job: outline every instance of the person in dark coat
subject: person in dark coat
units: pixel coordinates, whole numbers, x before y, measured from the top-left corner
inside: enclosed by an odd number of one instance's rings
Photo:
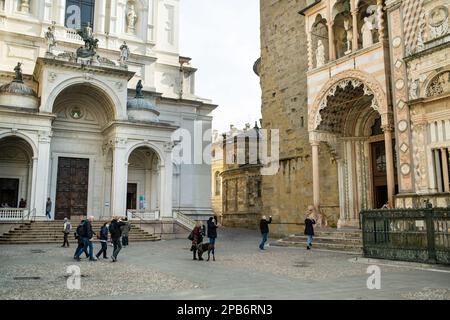
[[[193,253],[193,260],[197,260],[196,254],[198,245],[202,243],[203,241],[203,229],[202,224],[199,220],[192,231],[193,239],[191,245],[191,250]],[[199,260],[203,260],[203,259],[199,257]]]
[[[313,206],[309,206],[305,221],[305,228],[304,233],[307,237],[307,250],[310,250],[312,246],[312,243],[314,235],[314,226],[316,222],[314,218],[315,212],[315,210]]]
[[[268,239],[269,230],[269,226],[267,225],[271,224],[272,220],[272,216],[269,217],[269,220],[267,220],[266,216],[263,216],[261,220],[260,221],[260,228],[262,236],[262,240],[259,246],[260,250],[264,250],[264,246]]]
[[[77,259],[77,254],[80,250],[85,253],[86,257],[89,257],[87,250],[88,249],[84,247],[84,244],[82,236],[83,232],[83,227],[85,220],[83,219],[81,219],[81,221],[76,230],[75,235],[75,239],[77,240],[78,244],[74,254],[74,259],[79,260],[79,255]]]
[[[209,239],[209,243],[212,247],[212,250],[211,250],[214,256],[215,250],[215,243],[217,236],[217,230],[218,226],[217,222],[217,218],[215,215],[214,217],[210,217],[207,223],[207,235]]]
[[[107,245],[109,229],[107,223],[103,223],[105,224],[101,227],[100,232],[98,237],[100,241],[101,245],[101,249],[100,250],[96,255],[96,256],[98,260],[100,256],[103,252],[103,257],[104,259],[108,259],[107,254]]]
[[[95,232],[94,234],[92,227],[92,223],[94,218],[93,216],[89,216],[89,217],[83,224],[82,232],[81,237],[83,240],[84,245],[84,249],[88,249],[89,259],[91,261],[96,261],[98,260],[94,257],[93,250],[93,245],[92,240],[94,236]],[[82,250],[78,250],[78,251],[75,255],[75,260],[80,260],[79,258],[80,254],[81,256]]]
[[[114,248],[112,256],[111,255],[112,262],[116,262],[117,261],[117,257],[122,248],[121,240],[120,239],[122,235],[121,227],[125,225],[125,223],[119,218],[118,220],[115,216],[111,222],[109,227],[109,231],[111,235],[111,240],[112,238]]]

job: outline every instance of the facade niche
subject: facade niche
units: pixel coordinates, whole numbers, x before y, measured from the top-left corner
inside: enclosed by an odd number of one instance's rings
[[[325,19],[319,14],[316,18],[315,22],[312,27],[311,32],[312,47],[313,57],[313,65],[317,68],[322,66],[327,63],[330,59],[329,58],[329,38],[327,24],[327,20]]]

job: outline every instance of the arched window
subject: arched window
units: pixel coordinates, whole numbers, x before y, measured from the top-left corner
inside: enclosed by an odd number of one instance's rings
[[[87,26],[88,24],[92,27],[94,23],[94,16],[95,0],[66,0],[66,11],[65,26],[69,28],[80,29]]]
[[[221,194],[221,181],[220,172],[216,172],[215,175],[215,194],[216,196],[220,196]]]

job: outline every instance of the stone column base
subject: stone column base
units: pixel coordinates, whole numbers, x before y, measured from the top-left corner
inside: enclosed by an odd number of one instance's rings
[[[358,219],[339,219],[337,224],[337,228],[339,229],[348,228],[358,228],[360,227],[360,223]]]

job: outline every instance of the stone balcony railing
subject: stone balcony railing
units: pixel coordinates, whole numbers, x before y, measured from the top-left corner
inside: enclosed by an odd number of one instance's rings
[[[0,221],[14,221],[28,219],[29,215],[29,209],[23,208],[0,208]]]

